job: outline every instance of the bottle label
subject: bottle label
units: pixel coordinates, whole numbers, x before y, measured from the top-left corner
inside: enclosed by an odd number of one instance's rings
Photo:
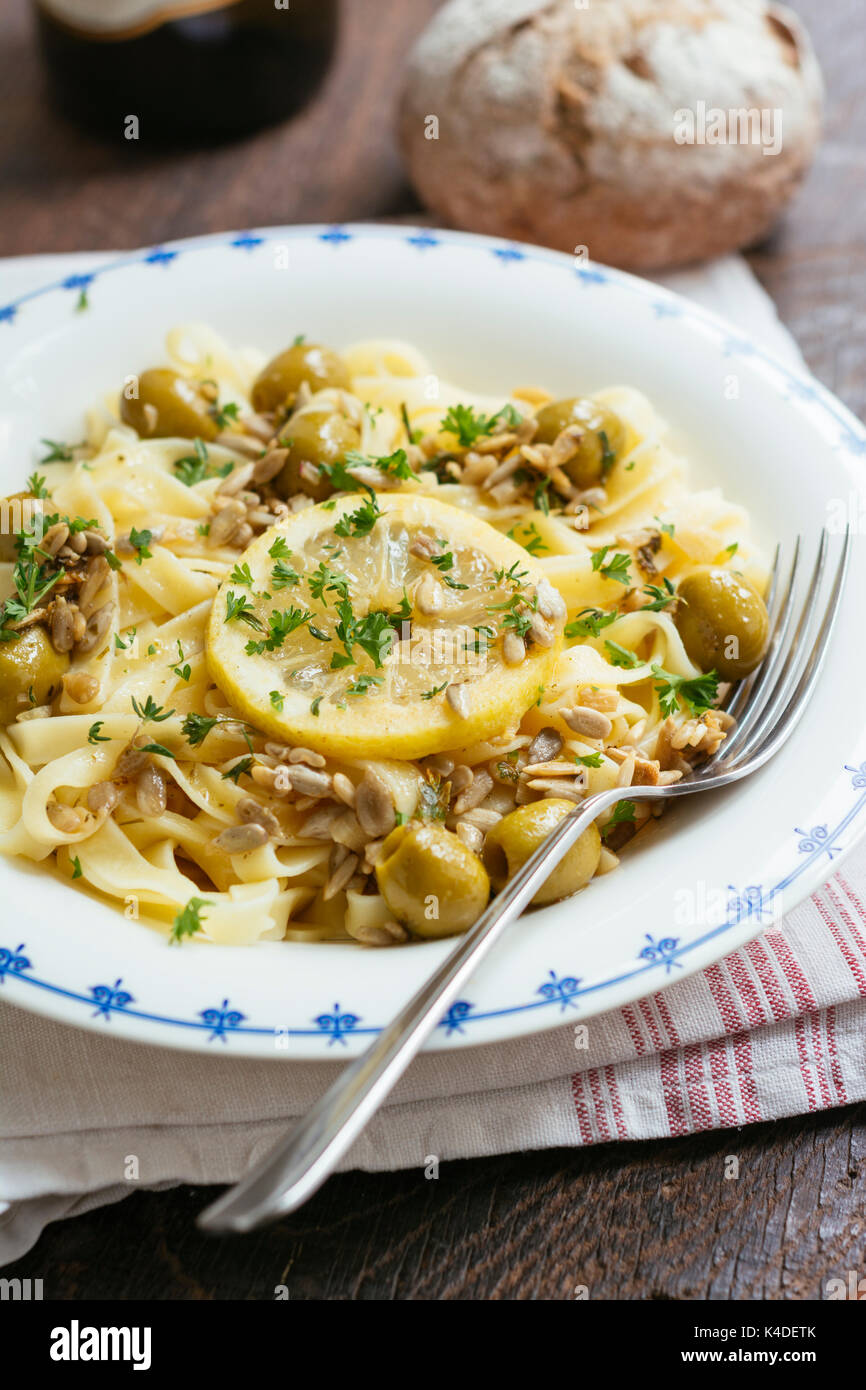
[[[227,8],[238,0],[108,0],[41,0],[37,0],[42,9],[59,23],[83,36],[96,39],[113,40],[135,37],[176,19]]]

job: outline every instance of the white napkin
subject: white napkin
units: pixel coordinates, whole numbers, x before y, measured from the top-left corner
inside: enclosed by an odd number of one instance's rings
[[[792,913],[783,925],[719,965],[642,1002],[589,1021],[589,1050],[577,1050],[573,1024],[522,1040],[419,1057],[340,1167],[392,1170],[450,1159],[619,1138],[645,1138],[765,1119],[864,1098],[866,1062],[862,1041],[866,1010],[866,850],[849,858],[845,875]],[[235,1181],[318,1096],[339,1072],[339,1064],[259,1061],[175,1053],[59,1025],[0,1002],[0,1266],[25,1254],[48,1222],[118,1200],[139,1186],[162,1188],[182,1182],[218,1183]],[[701,268],[662,277],[658,280],[734,321],[775,353],[802,368],[796,346],[742,258],[731,256]],[[102,255],[25,258],[0,264],[0,304],[24,289],[100,263]]]

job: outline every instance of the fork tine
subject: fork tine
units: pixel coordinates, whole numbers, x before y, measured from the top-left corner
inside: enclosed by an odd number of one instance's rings
[[[757,709],[749,711],[749,716],[741,728],[742,738],[733,740],[729,756],[735,755],[741,761],[748,758],[759,747],[782,713],[791,696],[791,692],[808,657],[804,647],[819,600],[828,546],[828,533],[824,530],[803,606],[794,633],[784,650],[780,646],[767,683],[771,687]]]
[[[722,746],[719,759],[714,761],[714,766],[721,762],[727,765],[745,744],[761,713],[776,686],[780,673],[784,674],[791,648],[786,646],[786,638],[793,614],[794,596],[801,555],[801,539],[798,535],[786,584],[780,598],[778,611],[768,650],[760,667],[752,678],[752,683],[747,692],[745,709],[741,715],[739,726]],[[821,576],[816,567],[812,582]],[[800,632],[799,628],[794,640],[795,645]],[[819,561],[824,562],[819,549]]]
[[[771,569],[769,587],[766,601],[771,617],[771,634],[775,633],[779,606],[777,602],[781,554],[781,545],[777,544]],[[726,712],[739,720],[740,711],[746,706],[759,674],[760,668],[738,683],[733,696],[726,707]],[[795,547],[793,567],[796,568],[800,540],[798,536]]]
[[[753,767],[765,763],[792,734],[804,713],[820,674],[835,625],[840,605],[839,601],[846,578],[852,541],[852,529],[850,525],[846,529],[846,538],[831,588],[829,597],[812,646],[793,691],[786,695],[786,706],[783,714],[769,730],[769,736],[757,747],[749,741]]]

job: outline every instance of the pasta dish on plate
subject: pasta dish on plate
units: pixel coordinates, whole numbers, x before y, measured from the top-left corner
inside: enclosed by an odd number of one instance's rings
[[[747,514],[716,489],[696,490],[652,403],[628,386],[558,400],[540,386],[507,383],[495,398],[452,385],[410,344],[367,340],[338,352],[299,336],[276,357],[228,347],[214,331],[196,324],[169,333],[165,365],[125,378],[112,398],[89,412],[82,443],[51,442],[25,489],[2,502],[0,581],[0,851],[34,861],[167,935],[169,941],[352,940],[372,948],[464,932],[562,817],[602,788],[676,781],[721,746],[732,723],[723,705],[731,686],[759,664],[767,642],[766,561],[749,540]],[[648,805],[624,800],[585,832],[536,895],[536,904],[561,900],[617,866],[621,849],[653,819]]]

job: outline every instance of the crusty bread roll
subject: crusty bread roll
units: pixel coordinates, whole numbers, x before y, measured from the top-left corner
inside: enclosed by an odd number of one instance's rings
[[[807,34],[789,9],[760,0],[477,0],[449,0],[424,31],[410,58],[400,117],[401,141],[418,195],[439,215],[456,226],[570,250],[584,245],[595,260],[638,269],[662,268],[712,256],[752,242],[766,233],[808,168],[819,132],[822,91],[820,72]]]

